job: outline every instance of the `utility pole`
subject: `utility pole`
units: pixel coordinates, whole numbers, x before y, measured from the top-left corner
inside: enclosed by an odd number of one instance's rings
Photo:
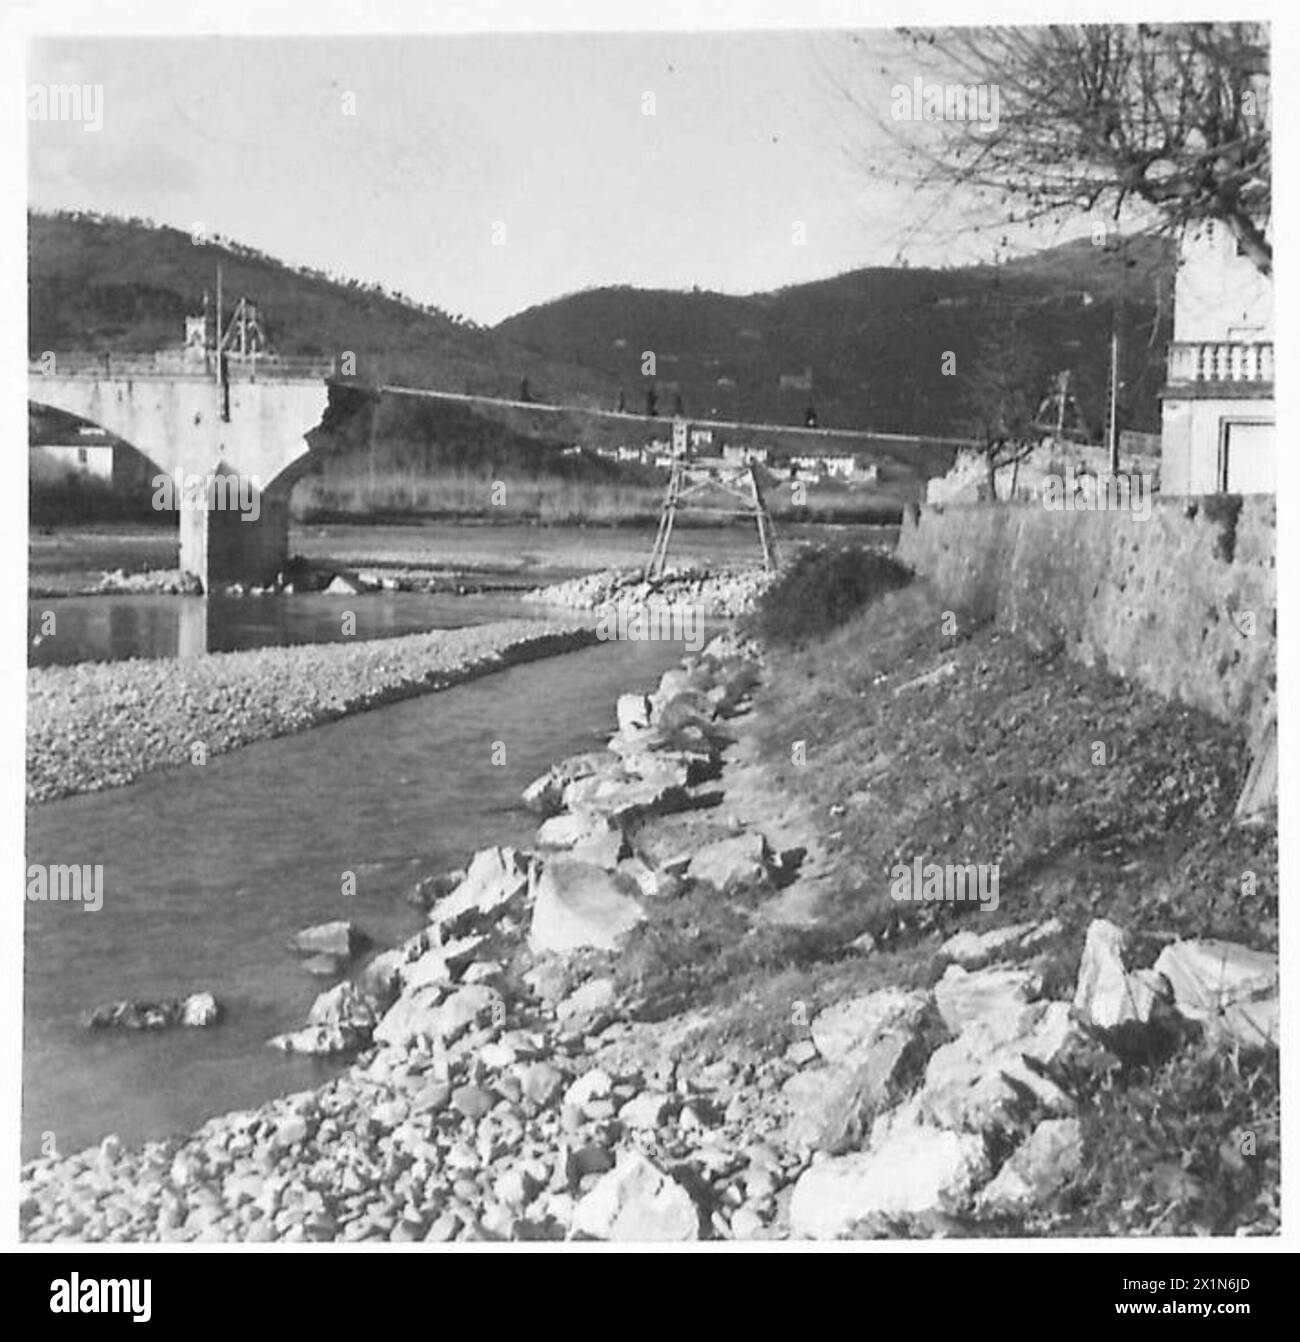
[[[1113,477],[1118,475],[1119,469],[1117,414],[1117,400],[1119,365],[1118,359],[1119,343],[1118,325],[1112,328],[1111,346],[1109,399],[1108,412],[1108,440],[1110,471]]]

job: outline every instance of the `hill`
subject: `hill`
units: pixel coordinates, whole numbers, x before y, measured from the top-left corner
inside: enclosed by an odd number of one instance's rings
[[[84,213],[30,214],[29,219],[29,354],[50,350],[149,352],[181,345],[185,315],[199,312],[203,293],[214,289],[217,265],[222,267],[226,314],[241,294],[256,299],[273,349],[283,356],[329,359],[350,350],[357,356],[357,374],[364,379],[493,395],[517,395],[524,377],[598,399],[605,392],[603,382],[588,371],[517,346],[510,338],[374,286],[307,268],[295,268],[228,239],[197,245],[191,236],[175,228]]]
[[[1000,266],[936,269],[872,268],[752,296],[615,287],[585,291],[532,308],[489,329],[358,281],[293,267],[230,241],[203,243],[174,228],[87,214],[29,215],[29,349],[146,351],[179,344],[185,314],[195,312],[220,263],[228,303],[244,293],[257,298],[274,348],[286,356],[328,357],[350,349],[364,379],[492,396],[518,397],[524,378],[536,399],[613,409],[621,393],[629,413],[641,413],[653,382],[660,416],[672,415],[678,396],[690,417],[800,424],[812,403],[823,427],[962,437],[972,430],[968,378],[992,335],[1012,327],[1048,370],[1071,369],[1080,405],[1095,434],[1104,418],[1111,322],[1117,318],[1121,336],[1121,420],[1127,428],[1157,429],[1174,260],[1169,244],[1139,238],[1114,251],[1082,240]],[[942,370],[947,351],[955,355],[955,376]],[[652,377],[642,373],[647,353],[654,355]]]
[[[527,310],[495,328],[522,344],[593,371],[625,391],[629,409],[642,409],[648,378],[641,373],[647,354],[653,354],[660,413],[670,413],[679,396],[688,416],[801,424],[806,406],[814,405],[821,425],[889,432],[963,436],[973,428],[967,374],[976,366],[990,334],[1012,327],[1041,362],[1044,396],[1053,372],[1070,369],[1078,401],[1095,435],[1104,423],[1111,323],[1118,318],[1121,340],[1121,421],[1126,428],[1157,429],[1174,257],[1167,244],[1138,238],[1119,251],[1099,248],[1084,240],[1003,265],[943,270],[871,268],[751,297],[609,288],[579,293]],[[944,355],[955,354],[955,376],[944,373]]]

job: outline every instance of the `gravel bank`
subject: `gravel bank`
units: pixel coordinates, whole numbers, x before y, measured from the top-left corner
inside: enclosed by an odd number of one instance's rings
[[[733,618],[747,613],[774,578],[759,567],[732,569],[704,569],[694,568],[670,570],[658,581],[646,581],[640,569],[609,569],[529,592],[524,599],[540,603],[596,612],[610,610],[620,606],[633,610],[655,605],[667,608],[687,604],[712,617]]]
[[[124,784],[151,770],[190,763],[200,742],[209,757],[256,741],[283,735],[416,694],[445,687],[517,662],[568,651],[594,641],[594,632],[569,623],[510,620],[486,625],[381,640],[271,648],[186,659],[142,660],[34,668],[28,672],[27,796],[30,803]]]

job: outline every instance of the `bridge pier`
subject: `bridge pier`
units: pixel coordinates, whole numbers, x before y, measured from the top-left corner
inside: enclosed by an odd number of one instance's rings
[[[222,502],[222,496],[205,500],[207,507],[182,507],[180,522],[180,568],[198,579],[205,593],[235,582],[247,586],[271,586],[283,571],[288,560],[289,488],[259,489],[257,483],[245,477],[228,477],[231,481],[227,498],[244,500],[249,506],[234,508],[213,505]]]

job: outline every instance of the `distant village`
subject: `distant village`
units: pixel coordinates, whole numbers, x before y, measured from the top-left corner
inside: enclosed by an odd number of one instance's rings
[[[879,481],[877,463],[862,461],[853,453],[784,455],[742,442],[723,442],[713,428],[690,426],[685,435],[685,454],[694,470],[721,469],[758,465],[783,479],[813,483],[875,484]],[[576,444],[562,450],[565,456],[594,456],[624,464],[669,469],[683,452],[680,435],[675,449],[672,439],[654,438],[643,445],[624,444],[592,447]]]

